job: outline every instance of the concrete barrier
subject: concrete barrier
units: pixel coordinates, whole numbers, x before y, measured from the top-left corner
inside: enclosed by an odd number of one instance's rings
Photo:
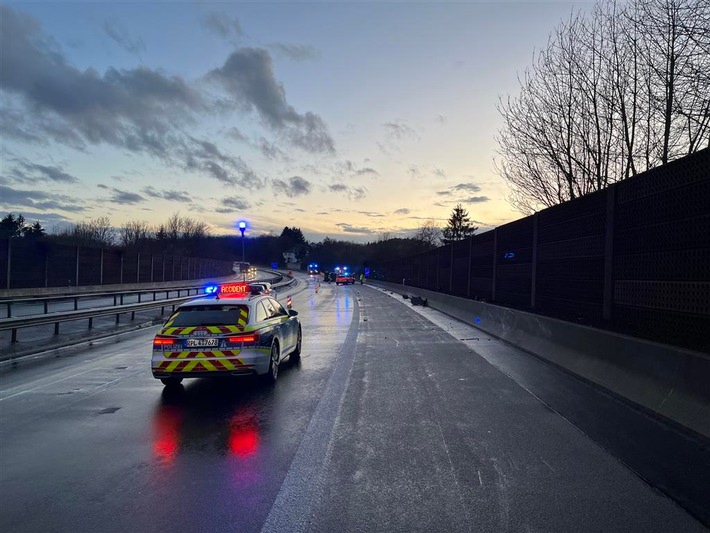
[[[429,306],[471,325],[567,370],[710,439],[710,355],[530,313],[422,289],[385,282],[371,283],[396,293],[419,296],[427,299]]]

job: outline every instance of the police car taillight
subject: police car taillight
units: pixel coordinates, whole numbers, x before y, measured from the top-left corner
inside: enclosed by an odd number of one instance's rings
[[[259,342],[259,337],[258,333],[253,333],[231,337],[227,338],[230,343],[243,343],[250,344]]]
[[[155,346],[169,345],[174,343],[174,339],[173,338],[163,337],[155,337],[153,343],[154,347]]]

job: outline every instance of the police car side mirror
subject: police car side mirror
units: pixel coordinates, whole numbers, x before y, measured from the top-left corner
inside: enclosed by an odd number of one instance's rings
[[[298,312],[294,310],[290,309],[292,310],[288,310],[288,312],[289,316],[294,317],[298,315]]]

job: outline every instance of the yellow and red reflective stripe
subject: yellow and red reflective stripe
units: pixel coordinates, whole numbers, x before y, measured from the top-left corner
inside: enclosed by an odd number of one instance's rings
[[[212,361],[206,360],[191,360],[163,361],[158,363],[155,368],[159,370],[164,370],[167,372],[199,372],[204,371],[208,372],[223,371],[230,371],[242,366],[252,366],[250,365],[244,365],[243,361],[239,359],[225,359]]]
[[[183,359],[206,358],[220,358],[238,356],[241,352],[241,350],[221,350],[223,351],[199,352],[194,351],[172,352],[163,352],[162,355],[167,359]]]

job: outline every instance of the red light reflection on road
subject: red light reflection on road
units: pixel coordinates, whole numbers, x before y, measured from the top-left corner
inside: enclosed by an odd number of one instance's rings
[[[254,413],[251,410],[247,411],[242,411],[234,415],[230,420],[229,447],[230,453],[240,458],[244,458],[252,456],[258,451],[259,445],[259,438],[258,429]]]
[[[254,428],[243,428],[230,434],[229,444],[230,452],[239,457],[244,458],[255,454],[259,446],[258,433]]]
[[[157,413],[154,419],[154,427],[153,450],[154,456],[164,463],[172,463],[176,457],[179,445],[179,431],[182,420],[182,414],[175,406],[163,406]]]

